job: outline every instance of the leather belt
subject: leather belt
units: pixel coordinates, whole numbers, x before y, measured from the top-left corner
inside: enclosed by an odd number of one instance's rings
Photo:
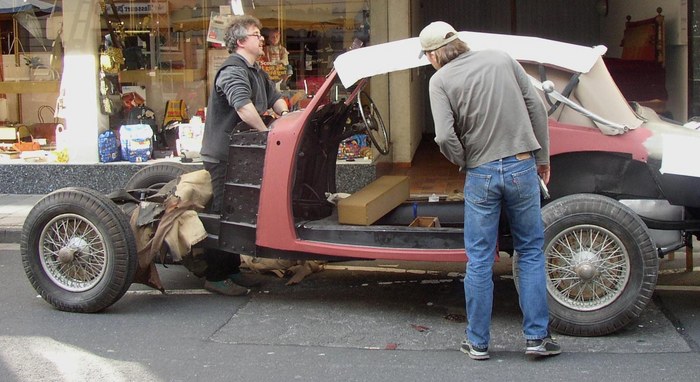
[[[518,160],[523,160],[531,158],[532,156],[531,152],[522,152],[524,153],[519,153],[515,155],[515,158]]]

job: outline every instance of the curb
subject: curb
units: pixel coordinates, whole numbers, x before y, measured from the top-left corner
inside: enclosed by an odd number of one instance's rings
[[[21,227],[13,227],[7,228],[0,229],[0,243],[9,244],[19,244],[21,240],[21,235],[22,231]]]
[[[22,233],[25,221],[38,201],[42,199],[45,195],[35,194],[0,194],[0,243],[6,243],[19,244],[21,241]]]

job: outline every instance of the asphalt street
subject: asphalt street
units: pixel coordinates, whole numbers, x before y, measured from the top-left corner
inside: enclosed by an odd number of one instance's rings
[[[700,339],[698,293],[689,281],[661,287],[639,320],[622,331],[606,337],[584,338],[558,336],[565,353],[547,360],[525,357],[519,331],[520,315],[512,279],[498,277],[492,333],[491,360],[482,362],[473,361],[457,350],[464,331],[462,276],[448,267],[435,271],[388,264],[341,264],[312,275],[297,286],[285,286],[286,280],[266,275],[263,285],[242,298],[212,295],[202,289],[202,282],[178,265],[158,266],[168,295],[135,284],[118,303],[98,315],[60,312],[38,297],[25,276],[16,244],[0,244],[0,277],[3,281],[0,298],[0,381],[329,381],[514,380],[565,380],[588,381],[613,380],[695,380],[700,372]]]

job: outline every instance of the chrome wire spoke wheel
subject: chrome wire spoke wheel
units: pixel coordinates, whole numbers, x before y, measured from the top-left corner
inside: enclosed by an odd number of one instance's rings
[[[580,311],[590,311],[599,309],[609,305],[618,299],[622,294],[630,279],[631,264],[629,255],[621,239],[610,231],[602,227],[594,225],[576,225],[562,231],[550,241],[545,249],[547,276],[549,280],[547,287],[550,294],[553,298],[566,307]]]
[[[545,260],[551,328],[563,334],[578,336],[598,336],[612,333],[629,324],[639,316],[652,297],[658,274],[658,252],[644,222],[627,206],[609,197],[592,194],[572,194],[555,199],[542,208],[542,217],[545,228]]]
[[[71,312],[91,313],[101,311],[118,301],[126,292],[134,279],[138,264],[136,241],[126,213],[114,201],[97,191],[85,188],[71,187],[53,191],[37,202],[25,219],[20,246],[23,267],[30,283],[42,298],[59,310]]]
[[[40,247],[39,251],[41,265],[48,277],[57,285],[66,290],[73,292],[81,292],[89,290],[99,284],[103,278],[108,267],[108,255],[104,237],[92,223],[80,215],[68,213],[56,216],[45,226],[40,235],[39,243]]]

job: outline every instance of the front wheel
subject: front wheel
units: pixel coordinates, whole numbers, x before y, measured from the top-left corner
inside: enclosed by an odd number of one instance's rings
[[[67,188],[58,190],[41,199],[30,212],[25,221],[22,232],[21,249],[23,266],[29,281],[42,298],[60,310],[85,313],[101,311],[114,303],[123,296],[133,281],[137,266],[136,243],[125,214],[109,199],[93,190],[82,188]]]
[[[608,197],[590,194],[577,194],[561,198],[546,205],[542,211],[545,228],[545,251],[551,325],[553,329],[564,334],[580,336],[594,336],[610,334],[622,328],[637,318],[649,302],[655,288],[658,272],[658,259],[654,244],[644,223],[631,209]]]

